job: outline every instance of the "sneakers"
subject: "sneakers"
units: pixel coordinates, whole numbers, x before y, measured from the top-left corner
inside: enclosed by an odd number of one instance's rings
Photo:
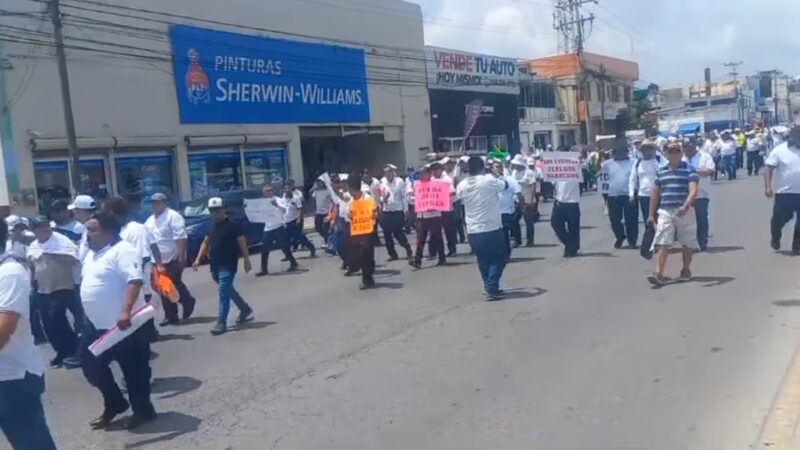
[[[487,302],[492,302],[501,300],[503,297],[504,292],[501,290],[496,291],[498,292],[491,293],[484,291],[483,293],[485,297]]]
[[[221,335],[227,332],[227,328],[226,324],[222,323],[217,323],[213,329],[212,327],[211,334],[215,336]]]
[[[253,320],[253,319],[252,315],[253,311],[250,307],[246,310],[241,312],[240,313],[236,321],[237,324],[241,324],[249,322]]]

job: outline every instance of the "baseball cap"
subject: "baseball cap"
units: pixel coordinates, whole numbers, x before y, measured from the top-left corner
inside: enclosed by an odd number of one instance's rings
[[[94,210],[97,206],[95,200],[91,196],[85,195],[78,195],[68,207],[67,205],[67,209],[72,210],[78,209],[79,210]]]
[[[681,142],[676,140],[677,141],[672,141],[668,143],[666,148],[667,152],[678,150],[676,151],[682,151],[682,146]]]
[[[7,216],[4,220],[9,229],[14,229],[16,226],[20,225],[24,225],[24,223],[20,217],[12,214],[12,215]]]
[[[656,148],[657,147],[657,143],[652,139],[645,139],[641,144],[641,148],[643,149],[648,147],[652,148]]]
[[[224,207],[224,203],[222,198],[218,197],[213,197],[208,200],[208,208],[211,209],[215,209],[222,208]]]
[[[161,202],[167,201],[167,197],[165,194],[161,193],[154,193],[151,197],[151,201],[163,201]]]
[[[30,228],[35,229],[42,225],[50,225],[50,221],[46,216],[42,215],[38,215],[32,219]]]

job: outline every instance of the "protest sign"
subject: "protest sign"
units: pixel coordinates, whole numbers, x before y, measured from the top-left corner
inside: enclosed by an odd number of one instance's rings
[[[350,203],[351,236],[363,235],[372,233],[374,229],[373,212],[375,208],[375,202],[373,198],[369,197],[363,197],[358,200],[352,200]]]
[[[543,166],[542,169],[544,181],[551,182],[568,181],[583,182],[583,176],[580,165],[580,159],[579,154],[571,152],[543,152],[542,157]]]
[[[245,213],[249,221],[253,223],[273,223],[280,222],[282,219],[283,213],[276,207],[272,204],[278,198],[274,197],[270,199],[265,198],[253,199],[245,199],[244,204]]]
[[[436,211],[451,211],[450,183],[444,180],[418,181],[414,181],[414,192],[415,212]]]

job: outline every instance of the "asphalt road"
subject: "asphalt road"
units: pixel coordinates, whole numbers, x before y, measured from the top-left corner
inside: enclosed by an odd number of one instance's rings
[[[205,270],[187,277],[201,304],[192,324],[162,330],[163,341],[154,346],[154,400],[160,420],[138,431],[90,431],[87,422],[101,411],[100,395],[83,380],[80,371],[51,370],[47,375],[46,413],[61,449],[81,449],[400,449],[687,449],[720,450],[753,448],[800,338],[800,259],[773,252],[768,246],[769,202],[763,197],[760,178],[717,183],[712,202],[712,249],[696,258],[693,281],[653,291],[644,278],[653,268],[633,250],[613,250],[613,239],[597,194],[583,198],[583,257],[566,261],[547,222],[537,225],[537,248],[516,250],[502,283],[512,291],[509,301],[484,303],[476,265],[469,256],[453,257],[451,267],[414,270],[401,261],[383,265],[378,272],[379,290],[359,292],[357,279],[342,277],[337,260],[325,256],[301,262],[309,272],[293,275],[276,274],[262,279],[241,275],[237,285],[256,310],[256,321],[248,328],[219,337],[209,335],[216,311],[215,288]],[[676,275],[680,265],[676,254],[669,269]]]

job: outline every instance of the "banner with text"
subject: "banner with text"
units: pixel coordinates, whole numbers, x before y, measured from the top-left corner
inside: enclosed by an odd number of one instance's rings
[[[309,123],[332,122],[369,122],[370,116],[364,49],[241,34],[182,25],[170,25],[169,32],[172,49],[173,69],[181,123]]]
[[[351,224],[350,232],[351,236],[370,234],[374,231],[374,222],[375,200],[371,197],[365,197],[359,200],[352,200],[349,207]]]
[[[414,181],[414,204],[416,212],[435,211],[448,211],[452,210],[450,192],[450,183],[443,180],[431,180],[426,182],[418,181]]]
[[[519,94],[519,73],[516,60],[494,56],[468,53],[452,50],[426,46],[426,60],[429,89],[441,89],[514,94]]]
[[[580,159],[578,153],[568,152],[544,152],[542,155],[542,163],[543,177],[544,181],[552,182],[565,181],[572,181],[583,182],[583,177],[580,165]]]

